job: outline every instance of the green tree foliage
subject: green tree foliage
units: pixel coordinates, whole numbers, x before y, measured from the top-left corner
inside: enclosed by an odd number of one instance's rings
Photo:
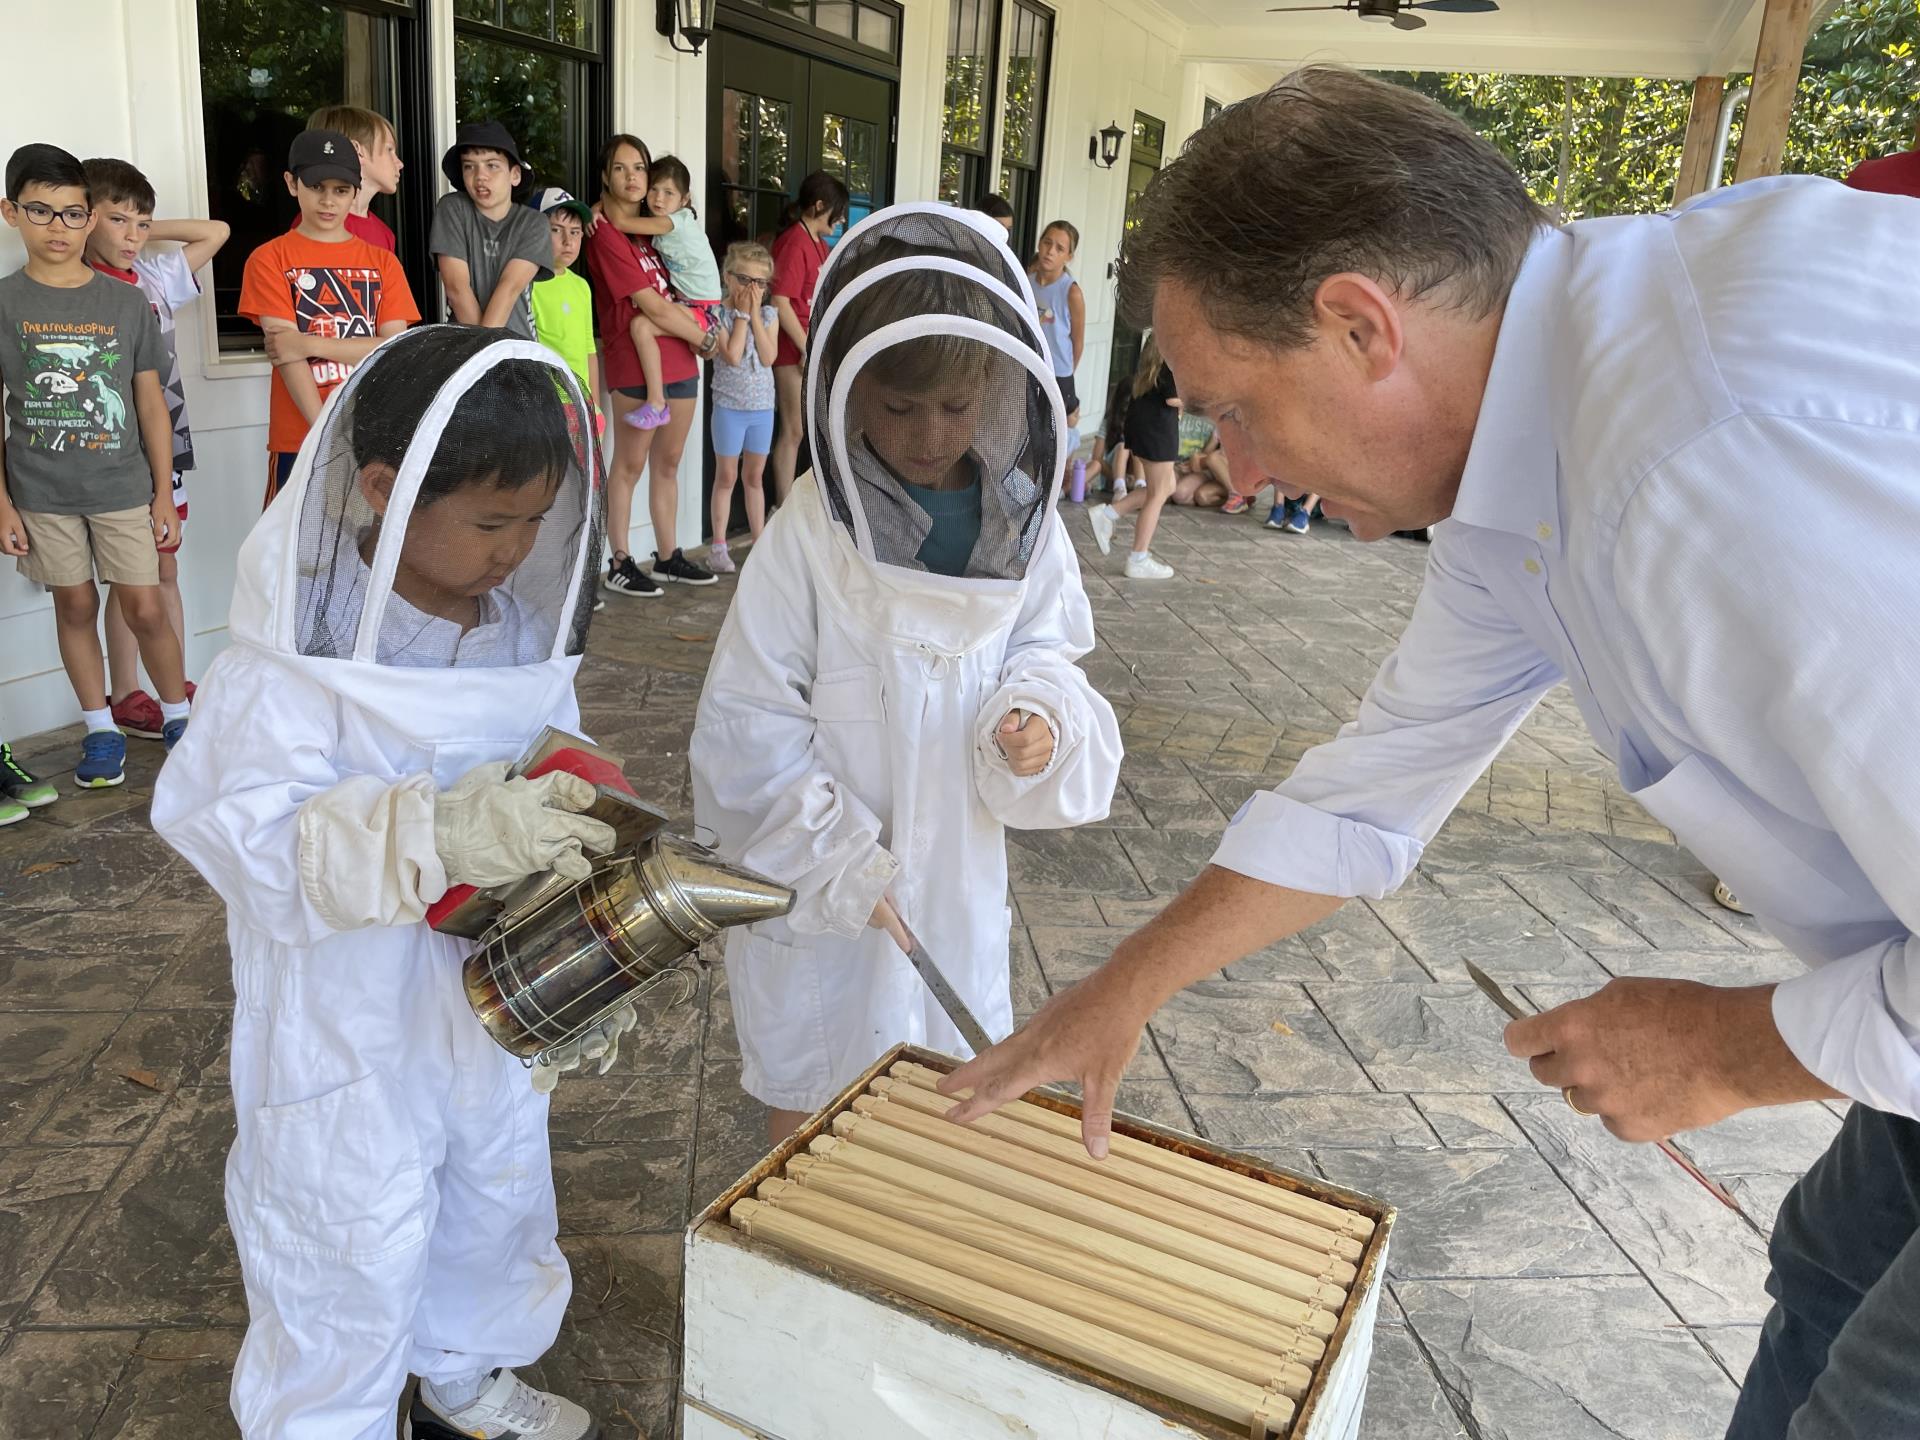
[[[1415,72],[1394,77],[1450,108],[1511,158],[1537,200],[1571,217],[1654,211],[1669,204],[1681,157],[1693,86],[1683,80]],[[1910,148],[1920,119],[1920,0],[1846,0],[1809,39],[1789,130],[1784,162],[1786,171],[1842,177],[1861,160]],[[1744,110],[1735,116],[1724,179],[1731,181]],[[1728,88],[1748,83],[1750,75],[1728,76]]]

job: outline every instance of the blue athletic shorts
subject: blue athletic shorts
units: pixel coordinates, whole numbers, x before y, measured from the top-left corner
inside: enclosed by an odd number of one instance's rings
[[[715,455],[733,457],[743,454],[768,455],[772,447],[776,412],[772,410],[747,411],[714,406],[711,424]]]

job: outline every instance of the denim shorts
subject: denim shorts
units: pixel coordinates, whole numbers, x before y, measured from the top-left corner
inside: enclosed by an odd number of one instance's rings
[[[665,398],[669,400],[698,398],[699,392],[700,378],[696,375],[685,379],[666,383],[663,387]],[[617,388],[617,392],[625,397],[645,401],[647,388],[643,385]]]
[[[739,410],[716,406],[712,410],[711,426],[715,455],[733,458],[743,453],[754,455],[768,455],[772,446],[775,422],[775,410]]]

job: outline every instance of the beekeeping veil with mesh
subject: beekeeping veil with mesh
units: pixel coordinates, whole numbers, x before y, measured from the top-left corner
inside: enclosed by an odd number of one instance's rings
[[[830,515],[848,530],[863,557],[879,565],[926,572],[919,554],[934,523],[906,486],[927,483],[948,461],[969,463],[980,487],[980,532],[959,580],[1022,581],[1043,537],[1065,464],[1065,419],[1027,276],[1005,244],[1001,226],[984,216],[946,206],[900,206],[874,213],[837,243],[818,282],[807,359],[807,406],[817,480]]]
[[[271,577],[271,648],[306,657],[412,668],[528,666],[579,654],[584,647],[597,547],[592,412],[565,362],[540,345],[477,328],[430,325],[393,338],[363,363],[332,398],[300,452],[291,481],[262,528],[280,524],[282,555],[290,540],[294,560]]]

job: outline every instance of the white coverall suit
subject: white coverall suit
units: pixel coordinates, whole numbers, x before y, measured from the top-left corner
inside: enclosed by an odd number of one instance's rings
[[[578,729],[573,682],[585,625],[574,618],[592,558],[591,481],[578,472],[564,481],[537,546],[507,586],[483,598],[483,626],[464,635],[388,593],[405,507],[433,446],[426,423],[402,466],[371,568],[352,555],[349,497],[354,484],[346,420],[420,330],[383,347],[334,397],[302,449],[292,481],[245,542],[231,615],[232,644],[208,669],[189,732],[163,768],[152,809],[155,829],[194,864],[226,903],[236,999],[231,1065],[237,1132],[226,1170],[226,1208],[241,1260],[251,1321],[233,1376],[232,1407],[247,1440],[391,1440],[407,1372],[440,1381],[533,1362],[553,1342],[570,1294],[570,1270],[558,1246],[545,1097],[533,1090],[525,1066],[490,1040],[464,1001],[460,967],[470,943],[438,935],[420,918],[449,882],[435,846],[435,797],[480,763],[513,760],[549,725]],[[554,362],[541,346],[496,340],[490,354]],[[458,653],[389,662],[389,651],[413,643]],[[338,657],[312,653],[330,631],[342,648]]]
[[[1068,535],[1055,511],[1066,429],[1026,278],[992,225],[945,207],[901,207],[874,214],[835,247],[816,299],[807,381],[817,467],[800,480],[751,553],[707,678],[691,743],[696,815],[726,856],[797,889],[790,915],[729,934],[725,959],[747,1091],[774,1108],[809,1111],[830,1099],[897,1041],[964,1056],[970,1051],[889,935],[866,922],[886,895],[991,1036],[1012,1031],[1005,828],[1061,828],[1106,817],[1122,752],[1114,713],[1074,662],[1094,645],[1092,618]],[[882,342],[828,374],[835,326],[859,326],[858,280],[873,294],[901,271],[924,275],[932,247],[985,298],[965,310],[989,324],[930,314],[908,324],[908,340],[943,326],[991,343],[1011,360],[992,372],[1018,393],[985,409],[973,451],[983,477],[983,530],[964,577],[933,574],[912,558],[928,527],[894,479],[848,428],[846,395],[860,364],[887,365]],[[1042,773],[1016,778],[993,735],[1015,708],[1051,725],[1058,741]]]

